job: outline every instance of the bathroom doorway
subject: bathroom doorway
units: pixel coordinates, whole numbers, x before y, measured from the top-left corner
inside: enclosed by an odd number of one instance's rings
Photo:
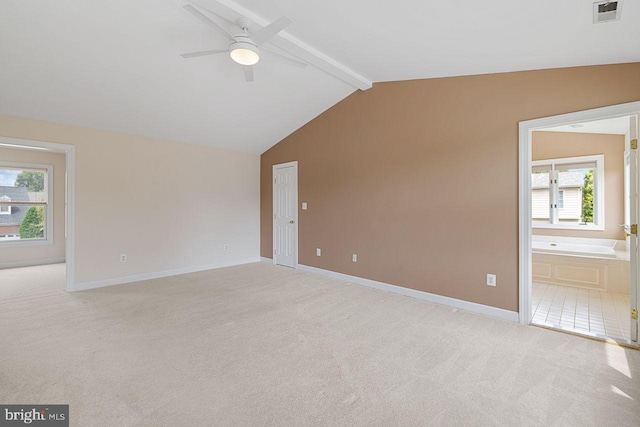
[[[637,206],[637,135],[639,103],[625,104],[628,111],[613,107],[521,123],[521,148],[528,152],[521,153],[520,190],[521,281],[520,286],[521,322],[637,346],[638,338],[637,320],[633,314],[638,306]]]

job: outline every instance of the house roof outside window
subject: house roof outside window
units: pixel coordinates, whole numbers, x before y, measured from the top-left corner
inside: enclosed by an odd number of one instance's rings
[[[26,202],[30,201],[26,187],[0,186],[0,198],[7,197],[12,201]],[[26,212],[30,208],[27,206],[11,206],[11,215],[0,215],[0,226],[5,225],[17,225],[21,224]]]
[[[560,188],[568,188],[583,187],[585,173],[581,171],[561,171],[557,174],[559,175],[558,180]],[[549,188],[549,173],[545,172],[546,173],[532,173],[532,188],[535,189]]]

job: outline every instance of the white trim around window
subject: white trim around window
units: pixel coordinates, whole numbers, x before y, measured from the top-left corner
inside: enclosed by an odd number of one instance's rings
[[[15,239],[0,240],[0,247],[26,246],[43,245],[49,245],[53,244],[53,223],[54,198],[53,189],[53,165],[0,161],[0,168],[12,169],[29,170],[45,171],[44,185],[47,190],[46,195],[46,200],[42,202],[12,202],[14,206],[20,204],[26,206],[44,206],[46,211],[45,223],[44,238],[29,239],[25,240]]]
[[[552,167],[554,174],[556,166],[595,163],[594,174],[594,219],[593,223],[573,223],[561,222],[557,219],[559,206],[557,206],[557,192],[559,191],[557,173],[553,184],[549,186],[551,204],[549,217],[551,221],[532,221],[532,228],[545,229],[590,230],[604,230],[605,224],[605,192],[604,155],[593,155],[565,158],[547,159],[532,161],[531,164],[533,169],[537,166],[544,166],[548,165]],[[556,206],[555,211],[553,206],[555,203]]]

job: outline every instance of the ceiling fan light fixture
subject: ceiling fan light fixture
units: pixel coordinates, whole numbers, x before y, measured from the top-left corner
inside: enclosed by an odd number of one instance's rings
[[[255,52],[248,49],[238,48],[231,51],[230,54],[231,57],[236,63],[247,66],[254,65],[259,62],[259,55]]]
[[[257,46],[250,42],[242,40],[238,40],[236,39],[229,47],[230,56],[232,60],[239,64],[249,66],[254,65],[259,62],[260,57],[259,54],[259,49]]]
[[[184,59],[227,53],[233,61],[243,66],[246,81],[250,82],[254,81],[254,71],[253,66],[260,61],[261,51],[260,47],[274,37],[292,22],[289,18],[283,16],[260,29],[250,33],[251,21],[245,17],[240,17],[236,22],[242,32],[233,35],[225,28],[192,5],[188,4],[183,6],[185,10],[201,21],[214,29],[220,34],[226,37],[229,42],[227,49],[213,49],[181,54]],[[270,51],[270,57],[293,66],[304,68],[307,64]],[[225,17],[218,15],[221,19]]]

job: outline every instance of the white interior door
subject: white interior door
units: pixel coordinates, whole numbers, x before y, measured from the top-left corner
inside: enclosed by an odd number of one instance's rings
[[[297,263],[297,161],[273,166],[273,186],[274,190],[273,195],[274,219],[273,228],[274,250],[273,262],[276,264],[296,268]]]
[[[638,239],[637,231],[639,203],[638,190],[638,152],[637,148],[638,132],[638,116],[632,116],[631,121],[630,133],[632,144],[629,156],[630,206],[630,223],[635,225],[635,229],[630,234],[630,273],[631,278],[630,289],[630,307],[631,311],[630,316],[630,339],[634,342],[638,342],[638,314],[639,299],[638,284],[640,283],[639,276],[639,264],[640,260],[639,256]]]

